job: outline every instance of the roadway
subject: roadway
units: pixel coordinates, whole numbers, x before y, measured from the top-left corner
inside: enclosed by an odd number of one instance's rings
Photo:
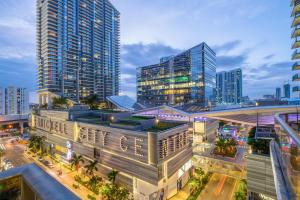
[[[214,173],[206,186],[197,199],[198,200],[230,200],[234,199],[234,193],[236,189],[237,184],[237,180],[233,178],[223,175],[215,173]]]
[[[74,193],[78,196],[83,199],[87,199],[88,194],[96,197],[97,200],[101,200],[101,197],[94,194],[89,190],[83,186],[78,189],[73,188],[73,184],[75,183],[74,178],[78,173],[75,171],[69,169],[58,163],[55,163],[52,169],[38,161],[38,157],[32,157],[32,153],[26,153],[27,146],[23,144],[17,142],[11,143],[11,141],[16,139],[12,137],[7,138],[0,138],[0,148],[5,150],[5,153],[2,159],[9,159],[12,163],[14,167],[22,166],[22,165],[30,163],[34,163],[41,167],[42,169]],[[58,170],[62,170],[62,175],[58,176]],[[45,157],[44,159],[51,163],[51,159]],[[84,179],[88,180],[88,176]]]
[[[27,147],[23,144],[19,144],[18,142],[11,143],[12,140],[15,140],[15,138],[11,137],[7,138],[1,138],[0,141],[0,146],[4,146],[5,152],[3,159],[8,159],[12,162],[13,166],[21,166],[25,164],[34,162],[31,158],[31,160],[24,157],[23,154],[26,148]]]

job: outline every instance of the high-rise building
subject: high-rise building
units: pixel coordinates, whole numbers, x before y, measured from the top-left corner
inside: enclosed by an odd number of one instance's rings
[[[285,83],[283,87],[284,91],[284,97],[287,98],[291,98],[291,88],[290,90],[291,87],[289,83],[286,83],[286,85]]]
[[[293,41],[292,45],[292,49],[294,49],[294,51],[292,55],[292,60],[295,60],[295,62],[292,67],[292,70],[295,71],[295,72],[292,78],[293,84],[292,90],[293,92],[293,97],[298,98],[300,97],[300,86],[298,81],[300,81],[300,72],[299,74],[300,67],[300,63],[296,60],[299,60],[300,58],[300,11],[300,0],[291,0],[292,11],[291,15],[293,18],[292,24],[291,27],[293,28],[291,38],[292,36]]]
[[[108,0],[37,0],[37,51],[38,73],[38,91],[41,105],[49,102],[51,94],[60,95],[75,101],[79,101],[85,97],[94,94],[98,95],[100,100],[104,100],[108,96],[117,95],[119,91],[119,76],[120,32],[120,14]]]
[[[242,69],[238,68],[240,69],[236,69],[228,71],[218,72],[216,78],[217,103],[221,104],[238,104],[242,103],[242,79],[243,81],[242,74]]]
[[[276,89],[276,100],[280,100],[281,98],[281,88],[279,87],[277,88]]]
[[[0,115],[5,115],[5,92],[4,88],[0,87]]]
[[[165,105],[179,106],[180,105],[194,104],[206,108],[210,107],[215,105],[216,54],[207,44],[204,42],[196,46],[175,56],[161,58],[161,63],[137,68],[137,102],[148,107],[154,106]]]
[[[20,114],[27,114],[29,111],[29,97],[28,92],[26,88],[18,88],[11,86],[8,87],[3,89],[0,89],[0,113],[1,115]]]

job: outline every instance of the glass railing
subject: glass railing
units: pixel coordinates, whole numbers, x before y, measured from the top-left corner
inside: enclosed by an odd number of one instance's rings
[[[292,113],[285,114],[275,114],[275,127],[277,136],[276,139],[271,142],[270,150],[271,154],[273,170],[274,174],[276,191],[278,199],[300,199],[300,137],[299,133],[300,129],[300,114]]]
[[[293,81],[300,79],[299,75],[297,74],[295,74],[292,78]]]
[[[299,86],[295,86],[294,88],[293,86],[293,92],[295,92],[300,91],[300,87]]]
[[[300,70],[300,63],[299,62],[295,62],[292,67],[292,70]]]

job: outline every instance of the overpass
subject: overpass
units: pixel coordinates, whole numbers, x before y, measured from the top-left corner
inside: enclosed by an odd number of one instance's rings
[[[0,115],[0,126],[3,125],[8,125],[19,124],[19,126],[22,134],[24,130],[24,123],[28,123],[28,119],[29,115],[27,114],[18,114],[16,115]]]
[[[298,113],[300,110],[300,106],[290,105],[266,106],[256,106],[235,108],[231,109],[215,110],[202,112],[192,113],[186,112],[173,107],[164,105],[165,106],[161,106],[142,110],[136,112],[135,115],[155,116],[161,119],[182,121],[193,122],[194,120],[201,119],[209,118],[226,121],[234,122],[254,126],[259,123],[260,124],[274,124],[274,117],[276,113]]]

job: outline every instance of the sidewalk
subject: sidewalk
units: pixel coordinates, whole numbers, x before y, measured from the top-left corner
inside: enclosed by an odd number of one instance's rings
[[[50,175],[66,187],[82,199],[88,199],[87,196],[89,194],[92,196],[97,197],[95,198],[99,200],[101,199],[99,195],[96,195],[92,192],[82,185],[79,184],[80,188],[76,189],[71,185],[75,184],[78,185],[78,184],[76,181],[75,183],[74,176],[78,175],[76,171],[72,171],[69,169],[68,169],[62,165],[60,166],[59,162],[54,164],[55,167],[52,169],[49,168],[39,161],[38,162],[38,157],[33,158],[32,156],[27,154],[28,153],[24,153],[24,157],[31,161],[33,161]],[[63,172],[62,175],[58,176],[58,170],[60,170],[60,168],[61,168]],[[48,161],[50,160],[46,159],[44,159]]]
[[[187,184],[182,188],[183,189],[179,191],[176,195],[169,199],[170,200],[186,200],[189,196],[190,193],[188,184]]]

